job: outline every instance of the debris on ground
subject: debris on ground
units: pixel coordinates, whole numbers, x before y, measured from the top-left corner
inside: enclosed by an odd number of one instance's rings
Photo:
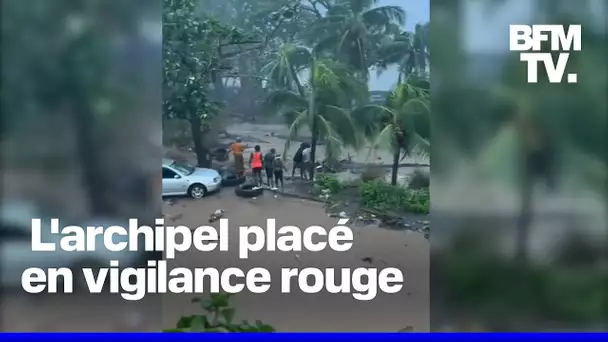
[[[337,203],[336,203],[328,207],[327,209],[331,210],[341,205],[341,203],[339,202]]]
[[[210,215],[208,222],[211,223],[212,223],[220,219],[224,216],[225,212],[223,209],[217,209],[215,212]]]
[[[372,264],[373,262],[373,257],[365,257],[361,259],[364,263],[365,262]]]
[[[337,215],[341,218],[348,218],[348,216],[346,212],[344,211],[342,211]]]

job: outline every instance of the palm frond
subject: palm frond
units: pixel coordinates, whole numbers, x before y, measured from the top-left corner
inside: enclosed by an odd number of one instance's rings
[[[367,105],[358,107],[353,110],[350,115],[352,120],[361,131],[365,137],[369,139],[373,138],[381,127],[383,117],[391,117],[395,115],[392,110],[384,106],[376,105]]]
[[[323,59],[317,60],[315,70],[314,78],[316,83],[315,86],[322,92],[335,97],[347,97],[351,99],[359,100],[368,98],[368,86],[363,80],[354,76],[352,68],[343,63],[329,59]]]
[[[333,124],[322,116],[318,115],[320,116],[316,116],[317,122],[317,126],[319,130],[320,136],[324,138],[325,144],[325,158],[334,161],[338,159],[342,152],[342,148],[344,144],[337,130]]]
[[[297,139],[299,135],[300,129],[308,124],[308,112],[306,109],[295,113],[295,117],[289,128],[288,136],[285,142],[283,156],[284,161],[289,150],[293,141]]]
[[[265,103],[265,108],[272,112],[277,112],[281,108],[292,108],[290,109],[306,108],[307,104],[307,99],[303,97],[299,94],[293,91],[287,90],[280,90],[270,93],[267,97]]]
[[[408,145],[410,150],[403,154],[402,160],[409,154],[414,155],[419,157],[428,158],[430,155],[430,142],[419,135],[415,132],[408,135],[409,139]]]
[[[398,108],[397,112],[398,114],[396,115],[398,120],[401,121],[401,120],[405,122],[410,120],[408,118],[415,120],[415,116],[426,115],[430,114],[430,109],[429,104],[427,100],[423,98],[413,98],[402,104],[400,108]]]
[[[358,149],[362,147],[364,143],[363,135],[359,127],[355,123],[347,110],[333,105],[324,105],[323,110],[324,118],[336,127],[336,131],[341,138],[344,144],[352,147]]]
[[[292,88],[295,83],[299,83],[299,80],[294,79],[294,72],[296,72],[295,78],[297,75],[297,71],[309,65],[313,55],[307,47],[290,44],[286,44],[276,53],[272,56],[271,61],[262,67],[262,73],[267,75],[272,84],[281,88]]]
[[[323,88],[337,90],[339,90],[340,81],[336,71],[338,71],[334,64],[328,60],[320,60],[315,63],[315,70],[314,68],[313,73],[312,79],[315,80],[315,86],[322,89]]]
[[[391,123],[384,126],[382,130],[376,135],[372,145],[373,148],[378,148],[387,150],[392,152],[390,153],[395,153],[397,148],[398,148],[395,133],[395,126]]]

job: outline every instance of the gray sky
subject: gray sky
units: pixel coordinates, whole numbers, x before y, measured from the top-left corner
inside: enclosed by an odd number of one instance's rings
[[[502,6],[492,5],[490,1],[468,0],[464,9],[464,29],[462,33],[462,38],[466,50],[472,53],[504,53],[508,52],[509,46],[509,24],[528,24],[531,18],[532,10],[534,4],[534,0],[512,0],[506,1]]]
[[[405,28],[412,31],[417,23],[425,23],[430,21],[430,0],[380,0],[378,5],[394,5],[403,7],[407,14]],[[396,65],[385,72],[381,76],[376,77],[375,71],[372,71],[370,82],[370,90],[388,90],[396,83],[398,75]]]

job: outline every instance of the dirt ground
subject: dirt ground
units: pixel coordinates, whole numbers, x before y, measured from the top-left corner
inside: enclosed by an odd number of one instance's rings
[[[174,265],[193,267],[211,266],[216,267],[238,266],[243,269],[262,266],[270,270],[277,284],[279,277],[278,270],[282,267],[352,268],[361,267],[397,267],[403,271],[405,280],[402,291],[393,295],[380,294],[374,300],[363,302],[354,300],[350,294],[334,295],[325,293],[310,295],[301,293],[281,294],[271,288],[268,293],[259,295],[241,293],[235,297],[238,318],[252,320],[258,319],[273,325],[278,331],[396,331],[410,325],[417,331],[429,331],[429,243],[421,234],[392,231],[372,226],[364,227],[352,227],[355,233],[353,249],[346,252],[304,252],[296,254],[279,252],[257,252],[246,260],[239,260],[235,252],[211,253],[205,254],[194,252],[185,253],[175,258]],[[318,225],[329,229],[337,224],[336,219],[328,217],[319,203],[284,197],[268,192],[256,199],[243,199],[235,196],[232,188],[225,188],[219,194],[197,202],[183,200],[165,207],[165,215],[182,215],[175,223],[193,227],[204,224],[209,214],[218,209],[225,209],[233,236],[240,225],[256,225],[264,227],[267,218],[276,218],[277,226],[292,225],[302,228]],[[191,306],[189,296],[174,296],[163,303],[163,321],[170,325]],[[232,238],[229,246],[235,251],[239,242]],[[372,264],[363,260],[371,257]]]
[[[260,320],[272,325],[279,331],[382,331],[393,332],[409,326],[418,331],[429,331],[429,243],[421,234],[393,231],[371,227],[354,227],[354,247],[348,252],[304,252],[296,254],[277,252],[257,252],[247,260],[239,260],[236,253],[236,239],[230,239],[232,251],[207,253],[192,251],[181,253],[172,262],[172,266],[225,268],[235,265],[245,270],[255,266],[270,269],[275,284],[278,284],[278,269],[282,267],[374,267],[383,268],[391,266],[400,268],[404,274],[404,288],[397,294],[380,294],[373,300],[365,302],[355,300],[350,294],[331,295],[326,293],[310,295],[296,291],[290,294],[277,293],[278,285],[273,286],[269,292],[262,294],[241,293],[235,296],[237,319]],[[179,317],[197,310],[190,302],[194,295],[165,295],[158,297],[149,296],[137,303],[101,296],[64,297],[12,296],[3,298],[1,319],[4,331],[156,331],[173,326]],[[166,202],[164,208],[165,216],[176,218],[172,223],[195,227],[206,224],[209,214],[220,208],[225,210],[230,221],[230,233],[234,236],[239,225],[264,225],[267,217],[276,218],[278,227],[289,224],[304,228],[315,224],[329,229],[336,224],[336,219],[326,216],[321,204],[289,198],[275,197],[270,191],[257,199],[243,199],[235,196],[233,188],[224,188],[221,192],[200,200],[179,199],[172,203]]]

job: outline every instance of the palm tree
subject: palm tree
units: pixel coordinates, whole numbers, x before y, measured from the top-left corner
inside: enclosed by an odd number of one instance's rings
[[[416,25],[414,32],[403,31],[397,36],[383,43],[380,47],[378,53],[378,68],[382,70],[386,69],[388,65],[393,64],[398,65],[399,73],[399,82],[408,75],[412,73],[422,75],[428,71],[429,61],[430,56],[428,36],[429,32],[429,23],[423,25],[419,24]]]
[[[601,31],[594,32],[590,25],[582,31],[587,44],[582,56],[575,60],[568,66],[585,74],[585,80],[573,86],[548,83],[526,84],[523,73],[515,72],[522,67],[517,59],[506,65],[505,76],[506,89],[500,89],[500,96],[511,108],[510,112],[496,120],[497,130],[494,137],[480,153],[479,162],[485,172],[511,185],[518,180],[520,202],[519,215],[517,220],[515,255],[522,262],[528,262],[528,242],[535,209],[533,200],[536,182],[545,182],[550,190],[564,183],[555,178],[572,182],[582,188],[591,188],[607,198],[608,164],[605,151],[606,141],[605,129],[607,104],[605,95],[606,67],[602,58],[607,48]]]
[[[368,105],[355,109],[352,114],[353,119],[359,127],[364,127],[366,135],[374,139],[373,147],[386,147],[393,153],[391,184],[396,186],[399,163],[406,156],[414,154],[426,156],[430,153],[430,144],[428,140],[428,135],[423,137],[420,131],[421,122],[427,126],[429,120],[428,91],[422,88],[420,81],[411,77],[396,86],[387,97],[385,106]]]
[[[372,60],[374,52],[379,48],[379,44],[388,34],[397,34],[405,21],[405,10],[399,6],[376,6],[378,0],[336,0],[335,4],[327,9],[327,15],[317,20],[312,26],[307,36],[318,45],[320,51],[332,52],[342,62],[352,66],[362,77],[367,78],[369,66],[373,64]]]
[[[289,125],[289,132],[285,147],[286,152],[303,127],[308,127],[311,133],[311,161],[314,166],[316,159],[316,147],[321,138],[325,143],[326,159],[337,160],[343,146],[351,146],[357,148],[362,147],[362,140],[357,127],[349,115],[350,109],[354,103],[353,99],[367,99],[367,87],[365,83],[352,76],[352,70],[346,66],[338,62],[316,56],[313,50],[302,46],[286,45],[275,56],[274,60],[262,69],[268,74],[273,86],[279,88],[269,95],[266,102],[267,107],[270,113],[283,116]],[[308,77],[308,82],[304,83],[301,78],[306,73]],[[311,171],[311,178],[314,177],[314,167]]]

